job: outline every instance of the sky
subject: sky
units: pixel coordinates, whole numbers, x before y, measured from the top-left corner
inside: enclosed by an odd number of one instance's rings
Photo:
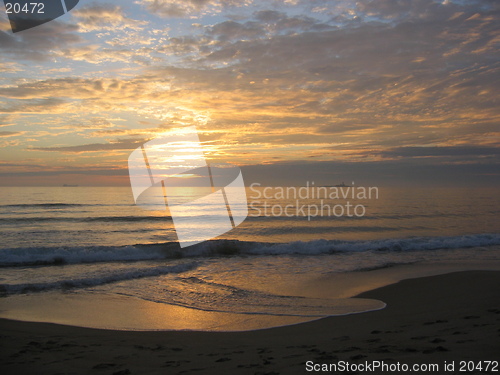
[[[358,186],[455,186],[464,187],[499,186],[500,2],[492,0],[461,1],[401,0],[146,0],[94,1],[81,0],[72,11],[54,21],[14,34],[0,3],[0,186],[45,186],[66,184],[128,186],[127,159],[131,152],[145,142],[173,129],[196,125],[208,160],[213,163],[226,162],[242,167],[246,185],[300,186],[314,180],[317,185],[355,181]]]

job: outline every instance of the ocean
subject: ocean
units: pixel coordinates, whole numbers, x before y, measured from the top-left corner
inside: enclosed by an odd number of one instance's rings
[[[135,205],[130,187],[3,187],[0,192],[0,316],[11,317],[21,300],[49,300],[63,296],[83,300],[90,297],[105,300],[145,301],[151,306],[180,308],[185,310],[245,316],[294,317],[298,321],[381,308],[385,306],[379,301],[347,301],[340,285],[334,294],[340,299],[328,298],[325,293],[307,294],[300,286],[332,275],[359,274],[402,265],[442,263],[469,264],[486,263],[500,260],[499,194],[497,189],[412,189],[378,188],[376,196],[357,194],[331,195],[348,188],[308,187],[298,196],[299,187],[285,192],[277,188],[255,186],[247,189],[249,216],[241,225],[219,237],[184,249],[180,248],[171,218],[166,210],[148,211]],[[111,328],[136,328],[145,329],[176,328],[175,323],[151,326],[122,323]],[[100,327],[96,319],[86,325]],[[179,328],[191,329],[188,322]],[[204,329],[203,323],[192,329]]]

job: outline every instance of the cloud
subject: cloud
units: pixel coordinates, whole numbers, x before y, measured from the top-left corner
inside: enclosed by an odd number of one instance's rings
[[[49,59],[53,52],[83,41],[82,37],[77,34],[78,26],[55,20],[32,29],[23,31],[22,33],[14,34],[10,32],[0,30],[0,54],[4,58],[7,56],[11,56],[18,60],[44,61]]]
[[[79,31],[84,32],[111,30],[115,32],[118,30],[128,29],[133,30],[141,30],[148,22],[135,20],[128,17],[124,14],[122,7],[117,5],[105,4],[92,4],[87,6],[79,8],[71,13],[78,21]]]
[[[99,64],[105,62],[122,62],[143,64],[149,60],[152,51],[141,47],[153,43],[154,38],[145,38],[140,33],[147,26],[147,21],[139,21],[126,16],[122,8],[116,5],[102,4],[91,4],[91,5],[72,11],[71,14],[77,23],[68,23],[56,20],[17,34],[13,34],[9,31],[0,29],[0,70],[13,71],[18,67],[11,62],[1,62],[2,58],[13,57],[17,60],[27,60],[41,63],[53,59],[62,58],[75,61],[81,61],[93,64]],[[111,32],[112,38],[106,38],[105,44],[91,37],[85,40],[82,33],[90,33],[93,32]]]
[[[442,20],[450,17],[457,17],[463,12],[468,13],[487,10],[492,11],[498,10],[499,7],[497,2],[486,0],[474,0],[467,2],[452,1],[416,0],[369,0],[356,3],[357,10],[364,16],[375,17],[396,22],[425,20],[430,21]]]
[[[2,104],[0,100],[0,114],[5,113],[21,114],[32,113],[46,113],[50,114],[59,113],[67,113],[68,109],[68,103],[62,99],[58,98],[49,98],[45,99],[31,99],[11,101],[6,104]]]
[[[129,80],[113,79],[115,78],[104,79],[64,78],[56,79],[39,80],[14,86],[0,88],[0,96],[13,99],[27,99],[52,98],[52,100],[66,98],[70,98],[78,100],[85,99],[93,99],[106,101],[121,100],[128,96],[132,101],[132,96],[140,94],[141,90],[147,88],[148,82],[141,78]]]
[[[251,0],[143,0],[138,2],[144,5],[149,12],[158,16],[165,17],[183,17],[200,15],[206,12],[211,13],[215,13],[220,12],[221,9],[234,6],[244,6],[253,2]]]
[[[54,52],[54,55],[70,60],[76,61],[80,61],[92,64],[99,64],[111,62],[138,63],[141,65],[148,65],[149,56],[152,50],[148,49],[135,49],[121,46],[123,41],[117,42],[114,45],[115,48],[106,48],[96,44],[86,45],[68,48],[64,48]]]
[[[133,150],[143,144],[144,140],[133,139],[129,140],[116,141],[112,143],[97,143],[81,145],[71,146],[49,147],[33,147],[28,150],[32,151],[44,151],[49,152],[72,153],[88,153],[93,152],[114,151]]]
[[[59,153],[95,158],[132,149],[138,139],[154,136],[158,118],[164,125],[197,125],[212,158],[248,165],[262,163],[297,162],[301,160],[375,162],[409,161],[439,164],[472,162],[494,163],[499,121],[497,47],[500,38],[498,12],[487,2],[439,3],[425,0],[405,1],[252,1],[252,6],[236,8],[231,0],[141,1],[142,6],[157,9],[160,16],[201,17],[198,25],[189,28],[186,21],[172,20],[169,33],[154,34],[155,17],[149,18],[152,31],[130,20],[123,11],[129,5],[91,5],[73,16],[81,29],[88,28],[81,43],[63,43],[45,54],[62,62],[50,67],[83,67],[81,72],[64,72],[69,76],[21,77],[15,72],[17,79],[7,80],[0,86],[0,113],[21,114],[15,122],[47,130],[62,129],[85,140],[54,144],[58,139],[45,134],[30,150],[50,158]],[[5,39],[0,52],[10,48],[21,39]],[[101,64],[98,69],[81,63]],[[14,122],[0,118],[0,125]],[[114,117],[124,120],[118,126]],[[115,137],[127,137],[126,142]]]
[[[356,186],[401,187],[443,186],[450,187],[474,187],[497,186],[500,181],[500,175],[498,171],[498,164],[489,164],[478,162],[473,162],[466,164],[440,164],[430,160],[424,162],[420,160],[405,159],[401,160],[365,161],[352,162],[348,161],[302,161],[280,162],[263,165],[253,165],[243,166],[242,170],[246,181],[258,182],[265,186],[294,186],[314,181],[316,186],[337,184],[343,181],[347,183],[354,181]]]
[[[334,27],[307,16],[298,16],[288,17],[285,13],[274,11],[259,11],[254,14],[253,19],[243,22],[238,22],[230,20],[219,23],[207,29],[207,33],[211,38],[215,38],[220,42],[249,40],[254,41],[264,38],[268,39],[275,35],[286,33],[294,33],[312,30],[316,30],[333,29]],[[218,46],[218,44],[213,45]]]
[[[487,156],[500,156],[500,147],[463,146],[457,146],[443,147],[429,146],[427,147],[400,147],[382,151],[381,155],[385,157],[408,157],[412,158],[414,157],[418,158],[425,157],[457,157],[455,156],[463,157],[478,156],[482,157]]]
[[[4,131],[0,131],[0,137],[10,137],[22,135],[26,132],[22,132]]]
[[[232,39],[236,40],[253,39],[260,37],[265,35],[265,31],[262,27],[262,25],[256,22],[247,22],[244,24],[232,21],[226,21],[215,25],[212,27],[209,33],[214,36],[218,39],[222,41],[227,41]]]
[[[20,64],[16,62],[14,62],[0,61],[0,72],[3,73],[13,73],[20,72],[23,70]]]
[[[13,115],[0,115],[0,127],[11,126],[15,124],[15,121],[17,117]]]

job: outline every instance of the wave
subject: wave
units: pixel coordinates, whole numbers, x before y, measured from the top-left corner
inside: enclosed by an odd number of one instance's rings
[[[426,251],[491,246],[500,245],[500,234],[477,234],[473,235],[438,237],[421,237],[377,240],[355,241],[327,240],[300,241],[285,243],[271,243],[229,240],[211,240],[183,249],[175,242],[170,242],[159,244],[141,244],[130,246],[120,246],[62,247],[55,248],[43,247],[4,249],[0,251],[0,267],[59,265],[66,264],[91,263],[121,261],[132,261],[200,257],[216,257],[253,255],[257,256],[276,255],[317,255],[356,252],[395,252]]]
[[[40,247],[8,249],[0,250],[0,267],[27,266],[40,266],[105,262],[122,261],[133,261],[150,260],[170,258],[178,258],[174,250],[178,248],[174,242],[173,244],[123,246],[119,247],[115,246],[63,247],[56,248]]]
[[[278,255],[287,254],[310,255],[331,254],[343,252],[364,252],[368,251],[385,252],[417,251],[468,248],[473,247],[489,246],[500,245],[500,234],[479,234],[474,235],[439,237],[419,237],[377,240],[355,241],[325,240],[319,240],[304,242],[300,241],[283,244],[269,244],[252,249],[250,253],[256,255]]]
[[[188,271],[197,267],[198,262],[190,262],[192,263],[181,264],[173,266],[161,266],[130,270],[117,270],[94,276],[83,278],[59,280],[48,282],[33,283],[11,284],[0,284],[0,295],[22,294],[32,292],[40,292],[58,289],[73,289],[91,287],[133,279],[138,279],[175,273],[176,274]]]
[[[133,206],[133,204],[125,203],[120,204],[120,203],[107,204],[99,203],[90,204],[88,203],[83,204],[71,203],[59,203],[45,203],[23,204],[0,204],[0,208],[57,208],[88,207],[106,207],[129,206]]]
[[[335,299],[312,298],[301,296],[295,296],[274,294],[256,290],[246,289],[224,284],[204,280],[197,277],[186,277],[178,276],[151,293],[144,293],[142,289],[129,289],[116,293],[122,295],[129,296],[157,303],[173,305],[202,311],[258,315],[317,317],[322,317],[345,314],[345,301],[341,304]],[[368,310],[381,308],[385,306],[382,302],[376,301],[369,306],[363,301]],[[349,304],[353,307],[358,303],[352,299]]]
[[[334,315],[342,315],[346,313],[346,307],[364,311],[380,309],[386,305],[381,302],[372,301],[350,300],[348,304],[344,300],[341,304],[337,299],[312,298],[268,293],[262,291],[243,288],[205,280],[194,276],[186,276],[182,274],[197,268],[199,262],[193,262],[172,266],[152,267],[130,270],[116,270],[81,278],[65,279],[52,281],[11,284],[0,284],[0,298],[18,294],[26,294],[59,290],[64,291],[98,287],[123,281],[134,280],[134,282],[113,286],[113,294],[136,298],[160,304],[167,304],[201,311],[260,315],[311,317],[324,317]],[[139,283],[137,279],[159,276],[172,275],[166,282]],[[104,291],[100,287],[99,292]]]
[[[114,216],[92,217],[80,217],[82,218],[74,217],[28,217],[6,218],[0,218],[0,223],[12,224],[21,223],[55,222],[71,223],[72,222],[149,222],[164,222],[172,217],[165,215],[163,216]]]
[[[40,204],[14,204],[0,205],[0,207],[22,208],[34,207],[45,208],[57,208],[68,207],[72,207],[91,206],[87,204],[78,204],[56,203],[42,203]]]

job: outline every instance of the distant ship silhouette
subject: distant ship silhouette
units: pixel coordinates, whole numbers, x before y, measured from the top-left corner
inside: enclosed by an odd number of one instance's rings
[[[341,184],[331,185],[324,185],[321,187],[349,187],[351,186],[347,185],[343,182]]]

